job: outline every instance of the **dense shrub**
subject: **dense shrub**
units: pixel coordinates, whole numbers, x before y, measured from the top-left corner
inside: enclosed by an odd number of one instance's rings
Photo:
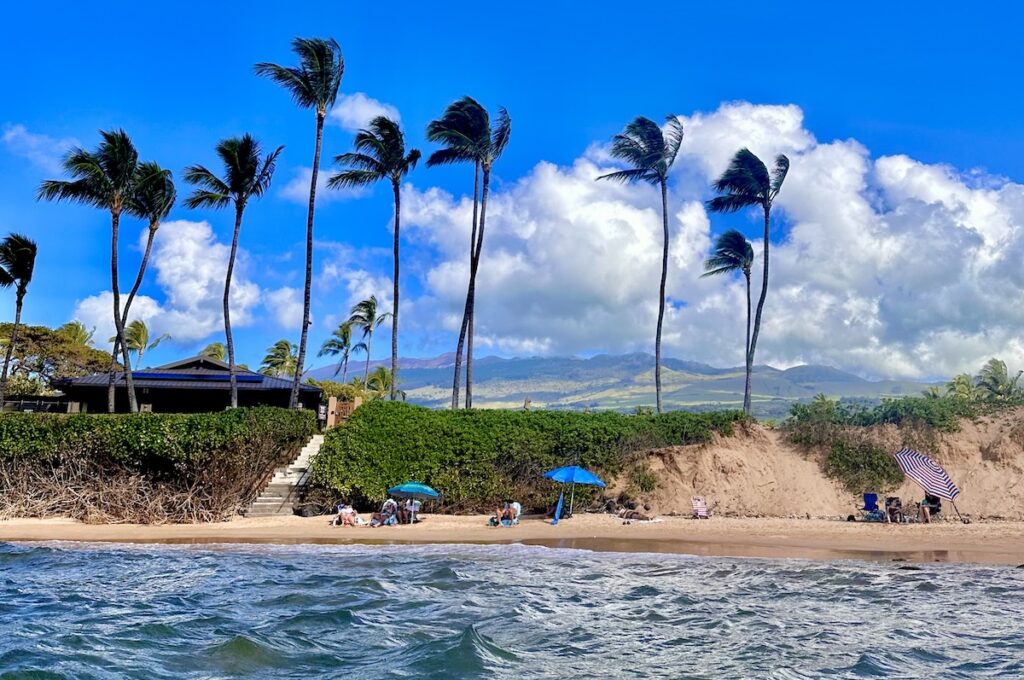
[[[715,432],[727,435],[743,417],[740,412],[712,413],[673,412],[657,416],[557,411],[433,410],[397,402],[378,401],[361,406],[346,424],[328,433],[321,453],[313,463],[313,484],[325,487],[360,504],[374,504],[382,500],[390,486],[412,479],[428,483],[442,492],[446,509],[489,509],[497,498],[513,495],[528,506],[542,505],[556,496],[556,487],[540,477],[545,470],[575,463],[609,476],[620,472],[630,455],[641,448],[707,442]]]
[[[837,480],[850,492],[857,493],[868,491],[885,492],[898,486],[903,481],[903,475],[891,454],[883,448],[864,441],[859,442],[843,440],[833,442],[823,461],[824,473]]]
[[[0,415],[0,516],[65,511],[75,517],[102,516],[105,521],[181,521],[201,519],[220,519],[246,504],[275,465],[292,456],[317,428],[312,411],[257,407],[204,414],[74,415],[18,413]],[[63,494],[62,487],[80,485],[82,490],[66,489],[75,498],[103,498],[105,488],[119,488],[124,494],[139,494],[146,507],[134,511],[126,501],[101,510],[91,501],[74,502]]]

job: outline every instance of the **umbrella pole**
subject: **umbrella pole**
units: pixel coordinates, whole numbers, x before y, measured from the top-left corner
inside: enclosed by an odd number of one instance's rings
[[[961,514],[954,501],[951,500],[950,502],[956,512],[957,515],[961,522],[965,524],[969,524],[969,520],[965,519]]]
[[[574,495],[575,483],[573,483],[571,487],[571,494],[570,507],[569,516],[571,517],[573,513],[574,499]]]

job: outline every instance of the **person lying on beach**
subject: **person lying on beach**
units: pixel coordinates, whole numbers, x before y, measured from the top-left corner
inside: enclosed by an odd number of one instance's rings
[[[371,518],[370,525],[372,527],[383,526],[392,526],[398,523],[398,505],[396,501],[389,498],[383,504],[380,512],[374,513]]]
[[[354,509],[350,504],[342,503],[337,506],[338,514],[333,523],[334,525],[341,526],[356,526],[357,520],[357,515]]]
[[[632,510],[624,508],[618,512],[618,517],[625,520],[646,521],[650,521],[652,518],[636,510]]]

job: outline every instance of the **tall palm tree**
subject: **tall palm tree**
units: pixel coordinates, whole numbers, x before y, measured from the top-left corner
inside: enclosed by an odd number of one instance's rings
[[[296,345],[282,338],[268,349],[266,354],[261,363],[260,373],[277,377],[294,377],[297,368]]]
[[[753,246],[738,230],[728,230],[719,236],[715,243],[713,255],[704,262],[705,272],[702,277],[705,277],[742,272],[746,286],[746,323],[745,346],[745,386],[743,406],[744,414],[751,415],[751,381],[752,366],[750,361],[751,313],[751,270],[754,258]]]
[[[752,369],[769,282],[769,262],[771,211],[774,201],[780,190],[787,175],[790,164],[788,157],[781,154],[776,157],[774,169],[770,172],[757,156],[744,147],[735,154],[727,169],[712,186],[719,195],[706,202],[710,212],[731,213],[753,206],[758,206],[762,209],[764,218],[762,285],[756,309],[751,337],[747,352],[746,361],[748,380]],[[745,401],[745,410],[749,415],[749,404]]]
[[[335,163],[348,168],[330,177],[328,187],[354,187],[370,185],[382,180],[390,180],[394,198],[393,271],[393,300],[391,351],[391,379],[390,398],[395,401],[397,394],[398,359],[398,333],[400,288],[399,283],[400,256],[400,187],[402,179],[415,168],[421,156],[420,151],[414,148],[406,152],[404,136],[397,122],[381,115],[370,122],[368,128],[360,130],[355,136],[354,143],[355,152],[342,154],[335,158]]]
[[[91,345],[95,332],[95,328],[88,330],[80,320],[72,320],[58,328],[58,332],[74,345],[87,346]]]
[[[33,275],[37,251],[36,243],[22,234],[11,233],[0,242],[0,287],[15,286],[16,302],[14,322],[8,342],[0,381],[0,410],[2,407],[7,385],[8,372],[20,324],[24,298]]]
[[[623,183],[644,182],[660,187],[662,200],[663,246],[659,299],[659,307],[655,343],[655,371],[656,405],[658,413],[662,413],[661,378],[661,340],[666,301],[666,288],[669,248],[670,242],[667,197],[667,187],[669,171],[677,156],[684,134],[682,125],[676,116],[670,115],[666,118],[664,130],[653,121],[643,116],[638,117],[626,126],[624,130],[613,138],[610,152],[613,157],[626,162],[631,168],[603,175],[596,179],[606,179]]]
[[[466,355],[466,408],[472,407],[472,367],[476,277],[483,245],[486,220],[486,209],[493,164],[502,154],[510,139],[511,121],[506,109],[500,107],[493,127],[488,112],[472,97],[464,97],[447,107],[441,117],[428,125],[427,140],[443,144],[444,148],[432,153],[427,162],[428,167],[465,162],[474,163],[474,205],[470,247],[470,274],[463,316],[456,353],[453,385],[452,408],[458,408],[461,364],[464,347]],[[479,218],[477,201],[478,177],[482,182],[479,203]]]
[[[977,394],[987,401],[1007,401],[1021,396],[1021,390],[1019,382],[1024,372],[1020,371],[1014,376],[1010,376],[1006,365],[1003,361],[993,358],[984,365],[976,379],[976,386]]]
[[[259,142],[246,133],[243,137],[226,139],[217,144],[216,151],[223,164],[224,170],[223,178],[219,178],[204,166],[196,165],[186,168],[184,177],[187,182],[198,187],[185,201],[185,206],[191,209],[207,207],[221,209],[233,203],[235,210],[234,230],[225,279],[223,298],[223,310],[229,367],[230,393],[230,408],[238,407],[237,374],[230,317],[230,292],[244,210],[250,201],[261,198],[270,186],[277,159],[284,146],[279,146],[275,151],[263,156]]]
[[[171,171],[162,169],[156,162],[141,162],[138,167],[139,178],[135,193],[129,198],[131,213],[146,219],[148,223],[147,241],[136,279],[126,299],[122,312],[122,323],[127,334],[127,321],[132,303],[142,283],[157,231],[176,201],[176,190]],[[120,341],[114,336],[111,362],[115,364],[120,348]],[[108,393],[114,390],[114,373],[108,374]]]
[[[342,373],[342,382],[346,382],[349,359],[355,348],[352,343],[352,323],[348,321],[339,324],[337,328],[332,332],[332,337],[323,343],[317,356],[336,356],[340,358],[334,374]]]
[[[214,342],[209,344],[199,352],[199,356],[211,358],[220,361],[224,361],[226,354],[226,348],[224,344],[219,342]]]
[[[378,313],[378,302],[374,294],[368,298],[358,303],[352,307],[348,323],[362,331],[363,339],[361,350],[366,352],[366,362],[364,376],[364,383],[368,380],[372,343],[372,337],[374,330],[385,322],[391,316],[389,312]]]
[[[118,278],[118,244],[120,218],[125,213],[134,214],[133,198],[147,178],[139,172],[138,152],[125,130],[100,131],[102,141],[96,150],[91,152],[76,147],[63,159],[62,166],[72,180],[44,180],[37,193],[37,200],[67,200],[107,210],[111,216],[111,276],[114,324],[121,349],[130,411],[137,412],[138,408],[127,350],[123,343],[124,327]],[[108,411],[115,412],[114,392],[111,388],[108,392]],[[111,376],[117,368],[112,364],[110,370]]]
[[[150,342],[149,330],[145,322],[137,319],[131,322],[125,327],[124,340],[129,351],[136,355],[135,370],[138,370],[142,358],[145,352],[157,348],[162,341],[170,338],[169,334],[165,333]],[[110,341],[114,342],[116,338],[111,338]]]
[[[367,389],[381,398],[393,392],[393,377],[390,371],[384,366],[379,366],[371,372],[365,385]],[[407,395],[403,390],[397,390],[397,394],[400,399],[404,401]],[[392,401],[396,398],[392,396]]]
[[[954,377],[946,386],[946,396],[971,401],[975,400],[978,396],[978,391],[972,376],[966,373],[962,373]]]
[[[344,70],[344,61],[340,47],[334,39],[304,38],[295,38],[292,43],[292,51],[299,57],[299,66],[288,67],[266,62],[256,64],[254,68],[257,75],[264,76],[288,90],[296,104],[302,108],[316,110],[316,134],[308,205],[306,239],[306,266],[304,288],[304,311],[297,360],[297,366],[290,399],[290,407],[297,408],[301,376],[303,372],[310,316],[312,272],[313,268],[313,233],[315,202],[324,124],[327,112],[334,104],[339,92]]]

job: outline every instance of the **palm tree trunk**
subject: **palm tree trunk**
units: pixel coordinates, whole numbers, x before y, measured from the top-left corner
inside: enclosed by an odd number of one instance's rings
[[[756,310],[751,338],[747,357],[748,377],[752,372],[756,348],[761,322],[763,308],[767,293],[769,281],[769,248],[770,226],[770,205],[764,205],[764,232],[763,255],[763,273],[762,286]]]
[[[368,374],[371,355],[372,337],[372,330],[367,336],[366,349],[366,358],[364,376],[364,389],[368,386]]]
[[[17,335],[19,329],[25,291],[21,289],[20,282],[16,298],[16,313],[15,318],[7,348],[1,376],[0,374],[0,411],[3,410],[4,399],[6,394],[9,366],[12,358],[14,346],[17,340]]]
[[[136,279],[127,297],[122,313],[122,325],[126,325],[132,303],[141,286],[148,263],[156,233],[160,222],[151,222],[144,253]],[[113,401],[114,387],[114,369],[120,349],[120,344],[116,336],[111,357],[111,370],[108,383],[108,398]]]
[[[124,368],[124,373],[130,413],[138,413],[138,406],[135,393],[130,360],[124,339],[124,325],[122,321],[119,286],[118,281],[118,245],[120,210],[113,210],[112,215],[111,266],[114,320],[116,332],[115,343],[120,345]],[[113,391],[108,396],[108,409],[113,413],[116,407]]]
[[[238,407],[237,371],[236,366],[230,318],[230,292],[234,266],[236,257],[244,205],[236,205],[236,216],[232,242],[226,274],[223,298],[223,308],[226,342],[229,365],[230,397],[230,408],[234,409]]]
[[[343,367],[343,383],[347,382],[348,355],[346,355],[343,360],[342,369]]]
[[[461,324],[455,359],[453,388],[452,407],[453,411],[459,407],[460,374],[464,347],[469,320],[468,314],[465,308]],[[474,180],[472,226],[470,244],[470,269],[472,270],[475,254],[477,235],[478,206],[480,165],[478,161],[475,165]]]
[[[750,351],[751,337],[751,281],[749,268],[744,272],[746,285],[746,326],[745,349],[745,387],[743,407],[744,415],[751,416],[751,355]]]
[[[471,268],[470,281],[467,299],[467,313],[468,317],[467,330],[466,365],[466,390],[465,405],[467,409],[472,407],[473,340],[473,333],[475,310],[475,300],[476,278],[479,267],[484,237],[487,201],[489,193],[490,169],[485,166],[482,171],[483,188],[481,194],[479,221],[473,261]]]
[[[393,294],[391,352],[391,381],[390,398],[393,402],[396,398],[398,374],[398,340],[399,318],[399,296],[400,292],[399,279],[400,257],[399,259],[400,239],[400,185],[398,181],[393,182],[395,206],[393,251],[394,251]]]
[[[663,251],[659,298],[659,308],[656,332],[655,353],[655,370],[656,404],[657,412],[661,414],[663,409],[662,398],[661,375],[661,345],[663,322],[666,303],[666,285],[669,250],[669,233],[667,199],[667,181],[661,180],[661,188],[663,211]]]
[[[306,251],[306,265],[304,289],[304,304],[303,321],[296,364],[296,370],[290,400],[290,408],[298,408],[299,387],[302,375],[306,349],[311,305],[311,287],[313,260],[313,234],[316,186],[319,168],[325,113],[318,110],[317,114],[315,148],[314,153],[307,218]]]

